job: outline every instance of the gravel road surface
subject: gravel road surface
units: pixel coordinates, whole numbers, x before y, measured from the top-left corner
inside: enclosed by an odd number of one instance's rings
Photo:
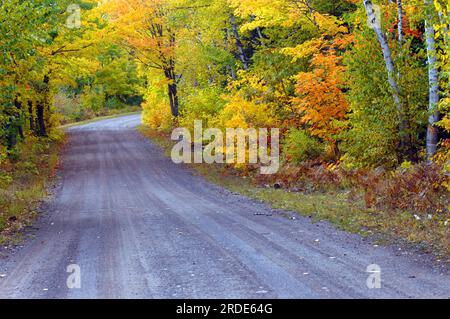
[[[105,120],[69,129],[69,142],[63,153],[59,184],[50,200],[43,205],[43,213],[20,247],[13,248],[3,247],[0,251],[0,298],[427,298],[431,297],[446,298],[450,296],[450,278],[446,267],[434,265],[429,257],[397,247],[380,247],[358,236],[340,231],[324,222],[314,224],[309,219],[287,212],[274,211],[267,206],[208,183],[185,167],[173,164],[160,149],[140,135],[134,128],[141,122],[139,114]],[[369,275],[366,267],[376,263],[381,269],[381,289],[369,289],[366,282]],[[80,278],[81,288],[68,288],[68,282],[76,286]],[[74,265],[75,274],[66,272],[68,265]]]

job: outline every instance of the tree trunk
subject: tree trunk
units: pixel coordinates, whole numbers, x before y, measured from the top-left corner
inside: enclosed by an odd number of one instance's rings
[[[50,109],[50,88],[50,84],[49,86],[50,79],[48,75],[45,75],[44,78],[43,82],[44,84],[44,90],[43,94],[44,100],[44,104],[46,108],[47,114],[49,115],[51,110]]]
[[[244,48],[240,37],[237,24],[236,19],[234,15],[230,15],[230,19],[232,30],[235,40],[238,51],[238,56],[242,63],[244,71],[245,70],[247,70],[249,66],[249,62],[245,54]]]
[[[45,107],[41,100],[39,101],[36,106],[37,129],[37,135],[41,137],[43,137],[47,136],[46,126],[45,121]]]
[[[29,123],[29,127],[31,132],[35,132],[35,122],[33,111],[33,103],[30,99],[28,102],[28,111]]]
[[[257,27],[256,30],[258,37],[262,47],[265,47],[265,40],[264,35],[263,35],[261,30],[260,27]]]
[[[400,46],[402,45],[403,41],[403,9],[402,0],[397,0],[398,14],[398,39]]]
[[[178,93],[177,82],[174,65],[174,61],[170,60],[167,67],[165,67],[164,72],[166,78],[169,82],[168,87],[168,93],[171,111],[171,112],[174,117],[178,117],[179,113],[179,102]]]
[[[178,117],[179,113],[179,103],[177,87],[176,83],[174,83],[168,85],[169,98],[172,115],[175,117]]]
[[[232,37],[230,37],[229,29],[227,28],[224,29],[225,34],[224,39],[224,44],[227,51],[230,52],[229,48],[228,39]],[[237,76],[233,65],[229,65],[229,63],[226,67],[233,81],[237,79]]]
[[[437,65],[435,34],[435,30],[433,24],[433,17],[431,7],[433,4],[431,0],[425,0],[427,16],[425,30],[428,62],[429,100],[429,105],[428,110],[430,114],[428,120],[428,124],[426,142],[427,160],[431,163],[432,157],[436,154],[438,139],[438,129],[434,124],[439,121],[439,112],[435,109],[440,100],[439,93],[439,73]]]
[[[377,20],[373,6],[372,0],[363,0],[364,6],[367,14],[368,20],[377,35],[377,38],[382,50],[384,60],[388,75],[388,82],[391,88],[394,103],[397,110],[399,122],[399,130],[400,152],[402,154],[409,154],[411,149],[408,140],[407,123],[400,97],[400,92],[395,77],[396,72],[395,69],[390,48],[389,48],[387,39],[382,30],[381,26],[381,22]]]
[[[41,137],[46,137],[47,135],[46,120],[46,112],[50,112],[49,89],[49,83],[50,79],[48,75],[45,75],[43,81],[44,86],[43,88],[42,95],[41,99],[37,102],[36,108],[37,126],[38,126],[37,131],[37,135]]]
[[[11,118],[10,121],[6,126],[7,130],[6,138],[7,142],[7,149],[10,150],[11,150],[16,146],[17,142],[17,131]]]
[[[22,123],[22,104],[19,100],[17,96],[14,101],[15,108],[17,109],[17,113],[19,118],[19,120],[17,124],[17,130],[18,134],[22,140],[25,138]]]

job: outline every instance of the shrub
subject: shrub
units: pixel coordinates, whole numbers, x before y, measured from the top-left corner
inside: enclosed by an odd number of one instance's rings
[[[108,98],[105,103],[105,107],[110,110],[113,109],[121,109],[126,107],[125,103],[122,102],[118,97],[114,96],[109,98]]]
[[[93,89],[88,91],[81,94],[81,103],[82,109],[89,110],[96,112],[100,110],[105,107],[106,99],[104,91],[102,89],[98,88],[99,89]]]
[[[148,100],[144,102],[142,106],[143,110],[143,123],[154,129],[161,131],[165,131],[169,130],[172,126],[173,122],[173,118],[170,112],[170,106],[165,101],[154,99],[156,100]]]
[[[277,126],[277,120],[273,113],[272,105],[263,102],[256,99],[249,100],[237,94],[232,94],[222,97],[225,99],[226,103],[223,109],[214,120],[213,126],[224,129],[227,128],[269,128]]]
[[[310,136],[306,131],[294,128],[291,128],[285,140],[284,147],[285,155],[288,161],[294,163],[300,163],[300,162],[320,157],[324,152],[325,148],[323,144],[318,140]]]
[[[202,120],[204,127],[208,127],[211,119],[217,115],[224,107],[224,101],[221,97],[221,91],[217,88],[213,87],[209,87],[205,89],[200,89],[194,93],[192,93],[185,98],[182,105],[180,113],[179,123],[181,127],[185,127],[193,131],[194,121],[197,120]]]
[[[377,185],[373,185],[374,191],[376,198],[375,205],[380,208],[388,208],[392,210],[403,210],[425,214],[443,214],[447,209],[449,198],[449,193],[445,186],[449,179],[449,177],[442,173],[442,168],[434,164],[428,164],[420,163],[408,169],[401,168],[394,172],[392,178],[388,179],[381,179]]]

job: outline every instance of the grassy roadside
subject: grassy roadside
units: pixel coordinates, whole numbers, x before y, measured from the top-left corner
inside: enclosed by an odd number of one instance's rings
[[[37,215],[37,210],[41,202],[48,194],[48,187],[56,173],[59,161],[59,153],[64,144],[65,140],[64,129],[71,127],[90,123],[106,119],[115,118],[128,115],[139,114],[140,111],[109,115],[86,120],[61,126],[51,138],[37,138],[33,136],[27,136],[25,141],[19,145],[13,158],[0,163],[0,245],[9,242],[15,243],[20,242],[21,235],[20,230],[27,226],[31,225]]]
[[[449,253],[449,239],[448,226],[438,220],[423,218],[418,220],[409,212],[395,212],[371,209],[367,209],[361,195],[355,197],[349,190],[314,192],[291,192],[287,190],[259,186],[252,177],[240,177],[231,170],[219,165],[213,165],[191,164],[190,166],[210,182],[223,186],[233,192],[239,193],[248,197],[266,202],[275,208],[298,212],[302,215],[311,217],[314,221],[325,220],[332,222],[340,229],[372,238],[379,244],[401,241],[413,244],[417,248],[436,254],[438,259],[448,259]],[[168,156],[173,145],[169,135],[142,126],[139,131],[145,136],[163,148]]]
[[[65,137],[61,131],[56,137],[50,138],[37,138],[32,136],[28,136],[25,141],[19,145],[15,157],[0,164],[0,244],[7,242],[15,243],[20,240],[20,230],[31,224],[37,215],[37,210],[43,198],[48,197],[48,186],[54,176],[55,176],[59,161],[58,155],[65,142]]]
[[[106,119],[115,118],[128,115],[139,114],[139,112],[129,112],[99,117],[65,125],[60,127],[55,136],[44,139],[31,136],[27,136],[26,141],[19,145],[17,151],[12,159],[0,163],[0,245],[9,242],[15,243],[20,242],[21,235],[20,230],[27,226],[31,225],[37,215],[37,210],[41,202],[48,194],[48,187],[56,173],[58,167],[60,151],[64,144],[65,140],[64,129],[71,127],[90,123]]]

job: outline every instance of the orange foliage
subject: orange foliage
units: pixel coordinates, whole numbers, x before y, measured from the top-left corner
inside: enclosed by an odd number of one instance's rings
[[[342,76],[345,70],[340,63],[341,58],[333,54],[327,54],[319,53],[314,56],[311,63],[313,70],[310,72],[302,72],[297,75],[296,91],[298,96],[293,99],[294,108],[301,114],[301,122],[308,125],[311,135],[316,136],[334,144],[335,144],[335,135],[341,131],[342,126],[337,122],[344,119],[348,111],[349,107],[342,90],[344,83]]]
[[[411,25],[407,12],[404,12],[403,20],[403,24],[402,31],[405,36],[410,37],[414,37],[418,39],[422,38],[422,32],[416,29],[411,28]],[[398,18],[396,18],[388,28],[388,32],[392,33],[397,32],[398,26]],[[389,16],[389,13],[386,13],[386,17],[388,20]]]

